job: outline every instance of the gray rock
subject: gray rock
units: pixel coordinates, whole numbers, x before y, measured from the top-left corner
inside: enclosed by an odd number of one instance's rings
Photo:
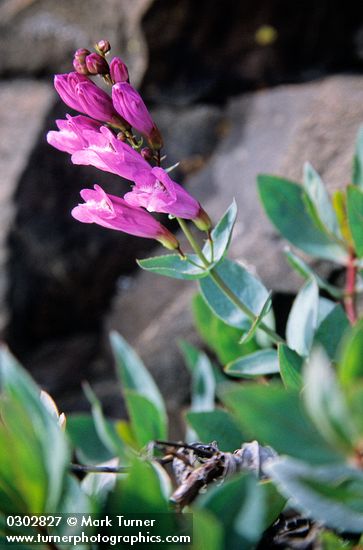
[[[0,84],[0,125],[3,131],[3,138],[0,143],[1,190],[0,195],[0,322],[0,332],[3,333],[8,317],[9,312],[5,303],[8,286],[8,278],[6,272],[9,252],[7,242],[9,235],[9,228],[12,224],[15,214],[14,203],[18,180],[25,169],[28,157],[33,148],[48,111],[52,102],[52,91],[50,86],[29,80],[19,80]]]
[[[0,74],[28,74],[37,75],[52,74],[72,70],[72,55],[75,50],[82,47],[91,48],[93,43],[101,39],[108,39],[113,47],[112,54],[121,55],[129,65],[135,84],[139,83],[146,68],[147,59],[145,42],[139,26],[140,19],[153,0],[103,0],[102,4],[96,0],[64,0],[60,2],[56,0],[6,0],[0,7],[0,48],[3,53],[0,59]]]

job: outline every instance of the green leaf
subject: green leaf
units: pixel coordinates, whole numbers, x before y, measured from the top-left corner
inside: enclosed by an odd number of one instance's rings
[[[363,474],[358,470],[344,465],[340,466],[333,466],[313,467],[307,464],[288,458],[282,458],[269,464],[266,468],[282,493],[293,498],[295,506],[314,519],[338,531],[361,533],[363,529]]]
[[[158,473],[151,463],[135,458],[131,462],[128,475],[118,480],[115,490],[110,493],[106,507],[106,512],[110,514],[119,515],[124,513],[129,514],[142,514],[167,513],[169,508],[162,481]]]
[[[251,341],[251,340],[255,335],[259,328],[259,326],[264,319],[266,315],[270,312],[272,305],[272,300],[271,298],[272,292],[270,292],[267,299],[260,312],[251,325],[251,326],[247,333],[242,336],[239,342],[242,344],[245,344]]]
[[[329,196],[325,186],[319,175],[307,161],[304,166],[304,188],[309,199],[315,220],[322,230],[336,237],[340,237],[338,221]]]
[[[263,350],[257,351],[252,354],[244,356],[228,364],[225,368],[225,372],[230,376],[245,378],[274,374],[279,372],[279,364],[276,350],[271,349],[267,350]]]
[[[2,511],[9,513],[41,513],[54,511],[59,503],[62,493],[70,458],[69,448],[63,432],[60,428],[57,421],[40,398],[40,390],[28,374],[5,348],[0,349],[0,382],[1,392],[0,401],[1,413],[0,434],[0,498]]]
[[[108,451],[114,456],[118,456],[127,461],[127,450],[125,444],[119,436],[114,425],[105,419],[101,404],[88,382],[83,384],[83,389],[86,396],[91,405],[92,414],[96,431],[99,438]]]
[[[305,389],[303,395],[307,411],[322,436],[333,446],[349,455],[354,454],[354,450],[358,435],[343,395],[340,390],[326,354],[322,350],[318,348],[314,350],[305,367],[304,374]]]
[[[345,333],[350,326],[350,324],[344,311],[341,305],[337,303],[334,307],[322,321],[318,327],[314,337],[314,343],[319,344],[324,348],[329,357],[333,360],[337,358],[337,355],[340,345]]]
[[[212,487],[206,494],[199,499],[198,506],[209,511],[220,521],[224,528],[224,548],[233,549],[249,549],[255,548],[264,531],[278,516],[284,505],[284,500],[276,497],[276,492],[270,484],[262,485],[251,475],[239,474],[221,485]]]
[[[291,391],[287,392],[282,386],[273,385],[265,386],[249,384],[251,385],[226,390],[220,394],[221,399],[232,412],[244,431],[252,438],[258,440],[261,445],[271,445],[277,452],[290,455],[312,463],[331,463],[343,460],[343,455],[327,443],[321,436],[312,422],[308,417],[302,407],[298,392]]]
[[[341,360],[338,367],[339,377],[340,380],[343,385],[350,386],[358,382],[363,380],[363,363],[362,359],[363,355],[363,319],[360,319],[347,335],[344,341]]]
[[[226,259],[214,269],[214,270],[223,281],[233,292],[244,305],[246,306],[257,316],[263,307],[268,297],[268,292],[261,282],[249,273],[247,270],[237,263]],[[200,280],[200,287],[202,295],[205,300],[214,313],[227,324],[234,327],[245,329],[250,326],[250,322],[246,316],[219,288],[210,276]]]
[[[178,254],[169,254],[165,255],[159,256],[140,260],[137,260],[138,265],[143,269],[157,274],[179,279],[190,280],[199,279],[206,276],[208,272],[201,264],[201,262],[197,255],[193,254],[186,255],[186,259],[182,259]]]
[[[125,389],[124,392],[128,412],[130,417],[132,430],[137,442],[140,447],[144,447],[148,443],[156,439],[166,439],[167,435],[167,429],[164,416],[160,412],[149,399],[135,391]]]
[[[234,199],[231,204],[211,233],[211,237],[213,242],[213,251],[209,239],[203,248],[203,252],[207,259],[214,265],[222,259],[228,249],[230,242],[237,214],[237,205]]]
[[[323,531],[319,537],[319,541],[321,550],[353,550],[354,543],[350,543],[347,541],[340,538],[332,532],[327,531]]]
[[[74,413],[72,414],[67,414],[66,431],[75,449],[79,461],[88,464],[98,464],[110,460],[113,454],[102,442],[97,433],[92,415],[84,413]]]
[[[216,381],[212,365],[208,357],[205,353],[201,352],[187,342],[182,341],[180,344],[186,363],[191,373],[192,379],[192,387],[191,410],[196,412],[213,410],[215,405],[215,397]]]
[[[241,447],[242,442],[246,439],[241,429],[232,416],[226,411],[222,409],[216,409],[212,411],[196,412],[188,412],[186,415],[187,422],[197,434],[200,441],[208,442],[217,441],[219,448],[225,452],[227,451],[232,452]]]
[[[291,243],[305,252],[315,257],[331,260],[340,263],[345,263],[347,256],[346,250],[317,227],[314,220],[310,215],[306,206],[307,196],[306,192],[302,186],[282,178],[269,175],[258,175],[258,186],[261,200],[268,216],[272,222],[282,235]]]
[[[135,352],[119,334],[113,331],[110,338],[112,348],[116,362],[117,372],[123,388],[123,390],[132,390],[150,401],[159,413],[160,421],[164,424],[160,428],[163,433],[166,429],[167,423],[167,416],[164,402],[160,392],[152,377],[141,360]]]
[[[194,296],[192,304],[192,308],[195,324],[198,331],[204,341],[208,346],[216,355],[221,364],[225,364],[242,355],[251,353],[259,348],[254,339],[242,345],[239,343],[241,331],[224,323],[221,319],[214,314],[201,295],[199,293]]]
[[[319,290],[316,282],[312,279],[305,284],[299,292],[294,302],[287,321],[286,334],[287,343],[290,348],[296,351],[299,355],[306,356],[310,351],[318,321],[319,299]]]
[[[347,191],[347,210],[349,226],[355,247],[355,251],[359,259],[363,257],[363,189],[353,186],[348,186]]]
[[[309,279],[314,278],[316,281],[320,289],[326,290],[331,296],[337,299],[341,298],[343,294],[342,290],[330,284],[325,281],[317,274],[313,270],[310,266],[299,257],[295,254],[287,247],[284,251],[284,253],[288,261],[292,268],[304,278]]]
[[[301,390],[303,383],[302,376],[302,372],[303,358],[294,351],[290,349],[287,345],[283,344],[279,344],[278,349],[278,356],[279,360],[280,372],[281,377],[284,384],[287,389],[296,390]]]
[[[192,550],[221,550],[223,547],[223,528],[221,524],[214,515],[205,510],[193,508],[193,543]]]
[[[359,187],[363,188],[363,126],[359,130],[357,137],[355,154],[353,158],[352,176],[352,180],[353,184]]]

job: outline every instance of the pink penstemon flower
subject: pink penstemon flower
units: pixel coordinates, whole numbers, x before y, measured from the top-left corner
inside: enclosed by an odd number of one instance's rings
[[[101,124],[98,122],[88,117],[81,115],[74,117],[67,115],[65,120],[55,120],[59,131],[49,131],[47,134],[47,139],[48,143],[59,150],[72,154],[81,149],[88,146],[95,141],[96,137],[100,130]]]
[[[111,130],[103,126],[100,128],[100,132],[98,136],[93,136],[94,140],[85,147],[73,153],[72,160],[73,164],[92,165],[104,171],[110,172],[126,179],[133,181],[137,174],[141,174],[148,173],[151,169],[149,163],[134,149],[126,143],[118,139]]]
[[[159,149],[163,146],[163,141],[159,130],[154,122],[139,93],[127,82],[117,82],[112,89],[112,97],[114,106],[116,110],[121,116],[125,120],[133,127],[146,137],[154,149]]]
[[[125,128],[125,122],[117,113],[108,94],[91,81],[88,77],[75,72],[57,75],[54,77],[54,85],[61,98],[68,106],[97,120],[115,125],[121,128]]]
[[[124,232],[133,235],[146,238],[156,239],[167,248],[175,250],[179,248],[179,243],[172,233],[143,209],[131,206],[126,201],[119,197],[107,194],[100,186],[95,185],[93,189],[83,189],[80,194],[85,202],[80,204],[74,208],[71,213],[74,218],[83,223],[94,223],[107,228]]]

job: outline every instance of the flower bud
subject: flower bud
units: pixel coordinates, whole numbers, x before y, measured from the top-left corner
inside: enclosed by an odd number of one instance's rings
[[[90,51],[84,48],[83,48],[76,50],[75,54],[74,52],[73,66],[75,70],[78,74],[86,75],[90,75],[86,65],[86,58],[90,53]]]
[[[76,51],[74,54],[74,58],[81,60],[81,61],[85,59],[87,55],[88,55],[91,53],[88,49],[84,48],[81,48],[77,50]]]
[[[197,217],[193,218],[192,220],[196,227],[202,231],[208,231],[212,228],[212,223],[208,215],[201,206],[200,208]]]
[[[129,76],[127,67],[123,61],[118,57],[114,57],[111,61],[110,64],[110,74],[112,79],[114,83],[123,82],[129,82]]]
[[[112,89],[112,96],[113,104],[117,112],[133,127],[146,137],[152,148],[158,150],[162,147],[163,143],[162,137],[157,127],[153,121],[139,93],[127,82],[117,82]]]
[[[96,75],[98,74],[103,75],[109,73],[109,67],[107,62],[104,57],[97,53],[90,53],[85,59],[86,66],[89,74]]]
[[[146,147],[142,149],[141,152],[142,157],[147,161],[151,161],[153,157],[153,153],[151,149],[148,147]]]
[[[96,45],[95,47],[97,51],[104,55],[108,53],[111,49],[111,47],[109,41],[105,40],[100,40]]]

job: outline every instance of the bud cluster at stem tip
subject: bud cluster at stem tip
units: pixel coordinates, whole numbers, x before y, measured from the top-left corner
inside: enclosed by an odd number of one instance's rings
[[[79,48],[74,55],[73,64],[75,71],[55,76],[54,85],[62,100],[69,106],[82,114],[57,121],[58,130],[49,132],[47,138],[49,143],[58,149],[69,153],[74,164],[94,166],[98,169],[112,173],[133,182],[133,187],[122,198],[108,195],[98,185],[92,190],[83,190],[81,194],[86,201],[73,209],[72,214],[76,219],[84,223],[92,223],[143,237],[156,239],[169,249],[180,251],[179,244],[173,234],[150,214],[160,213],[181,219],[191,220],[200,230],[210,232],[211,221],[199,202],[180,185],[171,179],[167,171],[161,167],[161,158],[160,150],[163,145],[162,136],[138,91],[130,84],[127,66],[119,57],[114,57],[109,64],[105,58],[111,48],[108,41],[102,40],[95,45],[96,52],[91,53],[87,48]],[[88,77],[100,75],[106,83],[112,86],[111,96]],[[148,140],[148,146],[142,146],[143,140],[133,136],[133,128]]]

